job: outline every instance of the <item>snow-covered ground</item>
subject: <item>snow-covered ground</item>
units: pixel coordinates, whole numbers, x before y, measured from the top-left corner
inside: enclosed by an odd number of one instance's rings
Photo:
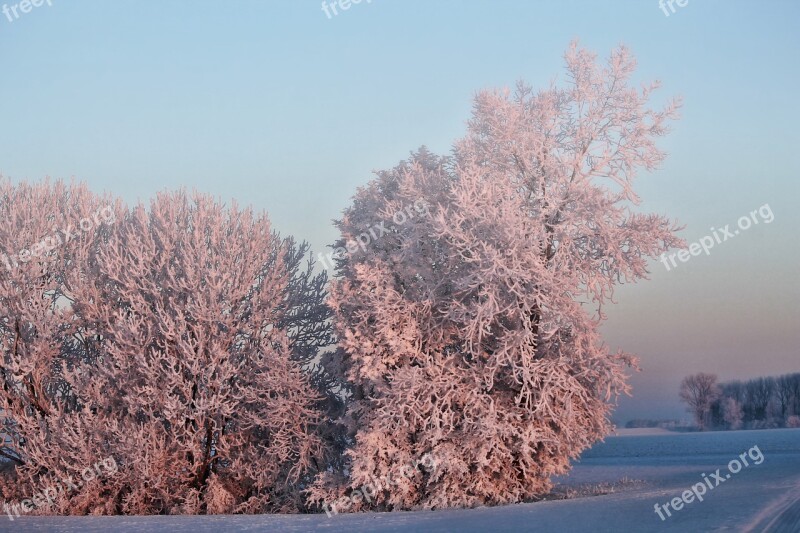
[[[570,532],[751,531],[800,532],[800,430],[772,430],[612,437],[585,453],[570,475],[559,480],[559,491],[586,494],[594,487],[609,494],[492,508],[422,512],[369,513],[328,517],[324,515],[275,516],[148,517],[24,517],[10,522],[6,516],[0,523],[0,530],[81,532],[88,531],[164,531],[192,533],[219,531],[352,532],[356,531],[495,532],[513,531]],[[713,475],[718,470],[723,481],[703,495],[703,502],[688,496],[691,501],[662,521],[654,509],[655,503],[664,504],[700,483],[717,484]],[[732,475],[727,465],[749,451],[753,454],[745,456],[749,465]]]

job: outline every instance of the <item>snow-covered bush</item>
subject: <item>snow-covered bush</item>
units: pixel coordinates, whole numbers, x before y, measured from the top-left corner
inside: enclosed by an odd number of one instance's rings
[[[82,186],[5,184],[0,192],[0,246],[5,253],[37,241],[54,227],[66,228],[108,203],[114,224],[100,224],[3,276],[0,286],[2,360],[0,398],[5,415],[4,430],[13,440],[1,450],[17,467],[2,481],[4,499],[22,498],[69,476],[77,477],[86,466],[109,456],[119,465],[114,475],[87,482],[77,491],[60,493],[54,503],[36,512],[76,514],[230,513],[239,512],[296,511],[303,507],[300,490],[317,468],[323,445],[315,429],[322,417],[316,405],[322,398],[302,370],[328,335],[317,319],[324,292],[315,277],[304,276],[297,245],[274,234],[267,218],[248,209],[224,206],[207,196],[163,192],[146,207],[125,208],[120,202],[100,201]]]

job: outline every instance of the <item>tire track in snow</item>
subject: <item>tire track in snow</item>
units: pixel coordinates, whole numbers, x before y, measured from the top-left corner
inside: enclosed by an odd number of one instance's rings
[[[765,527],[762,533],[797,533],[800,529],[800,497],[796,497],[782,512]]]
[[[795,533],[800,532],[800,481],[788,487],[787,493],[780,498],[774,501],[760,512],[754,518],[743,530],[747,533],[758,531],[762,533]]]

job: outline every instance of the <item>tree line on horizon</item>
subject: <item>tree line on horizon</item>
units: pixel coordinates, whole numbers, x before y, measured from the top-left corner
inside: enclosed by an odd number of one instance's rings
[[[743,381],[737,380],[719,383],[716,375],[703,373],[685,377],[681,383],[679,396],[687,405],[687,410],[693,414],[697,427],[702,430],[712,429],[717,430],[792,428],[800,428],[800,373],[793,373],[772,377],[761,377]]]

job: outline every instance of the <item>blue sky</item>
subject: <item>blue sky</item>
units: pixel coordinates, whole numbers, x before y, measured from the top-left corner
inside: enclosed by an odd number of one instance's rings
[[[317,0],[212,2],[208,1],[52,0],[12,21],[0,14],[0,173],[18,180],[74,176],[98,191],[110,190],[131,201],[147,198],[159,189],[185,186],[266,209],[280,231],[310,241],[318,252],[337,236],[332,224],[357,187],[369,181],[373,169],[390,167],[422,144],[442,153],[463,133],[474,93],[481,88],[508,86],[520,78],[540,87],[562,73],[562,54],[574,37],[602,56],[623,42],[638,56],[640,80],[662,79],[661,97],[681,95],[684,99],[683,117],[662,145],[671,155],[660,170],[639,180],[643,209],[668,214],[688,226],[681,236],[692,242],[768,202],[775,218],[670,271],[654,261],[651,280],[620,289],[605,329],[609,343],[640,354],[644,371],[634,377],[635,400],[623,400],[617,419],[639,416],[683,416],[677,401],[677,382],[686,374],[702,370],[717,373],[724,379],[798,371],[800,336],[798,216],[798,68],[800,3],[792,1],[690,1],[666,17],[656,1],[522,1],[366,0],[328,19]]]

